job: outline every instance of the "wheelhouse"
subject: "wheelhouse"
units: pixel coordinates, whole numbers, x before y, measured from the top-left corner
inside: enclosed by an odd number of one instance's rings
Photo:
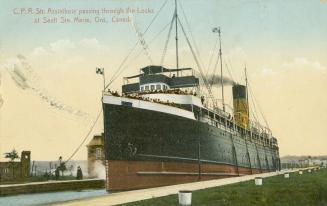
[[[198,87],[199,83],[199,78],[195,77],[192,68],[170,69],[160,66],[151,65],[140,69],[140,74],[124,78],[124,84],[122,87],[122,93],[125,94],[138,93],[148,91],[164,91],[170,89],[191,88]],[[135,79],[139,80],[137,82],[129,83]]]

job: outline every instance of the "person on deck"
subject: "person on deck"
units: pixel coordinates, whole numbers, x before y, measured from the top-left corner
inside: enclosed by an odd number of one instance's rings
[[[80,180],[83,179],[83,174],[81,169],[80,166],[78,166],[77,171],[77,175],[76,179]]]

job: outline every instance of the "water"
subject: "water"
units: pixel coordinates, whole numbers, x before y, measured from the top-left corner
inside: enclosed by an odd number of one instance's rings
[[[12,196],[4,197],[0,197],[0,206],[22,206],[39,205],[65,201],[72,200],[83,199],[81,198],[96,197],[106,195],[108,194],[105,189],[98,189],[96,190],[88,190],[76,191],[56,192],[46,193],[32,194],[28,194]]]

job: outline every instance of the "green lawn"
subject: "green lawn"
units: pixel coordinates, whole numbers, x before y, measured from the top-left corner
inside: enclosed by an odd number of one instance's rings
[[[225,186],[195,191],[192,193],[192,205],[217,206],[236,206],[240,205],[244,206],[248,205],[255,206],[255,205],[266,206],[270,205],[277,206],[296,206],[303,205],[307,206],[314,205],[324,206],[327,205],[327,169],[322,169],[318,171],[310,173],[306,172],[302,175],[295,173],[290,173],[290,179],[285,179],[283,175],[263,179],[263,186],[254,186],[254,180]],[[164,197],[147,200],[125,204],[127,206],[161,206],[178,205],[178,199],[177,194]]]

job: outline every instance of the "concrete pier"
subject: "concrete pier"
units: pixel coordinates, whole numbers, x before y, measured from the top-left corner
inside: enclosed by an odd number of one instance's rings
[[[282,171],[278,172],[274,172],[259,174],[237,177],[205,181],[183,184],[168,186],[146,189],[130,191],[125,192],[113,193],[99,197],[78,200],[61,203],[55,203],[50,205],[75,206],[84,205],[101,206],[105,206],[121,204],[159,197],[176,194],[181,190],[197,190],[237,183],[244,181],[252,180],[256,177],[260,177],[264,178],[279,175],[287,171]],[[297,169],[292,170],[287,170],[288,173],[296,172],[300,171]]]
[[[75,180],[55,181],[39,182],[35,182],[20,184],[0,185],[0,196],[15,195],[19,194],[36,193],[48,192],[63,191],[67,191],[71,190],[73,191],[87,189],[95,189],[104,188],[105,186],[105,180],[103,179],[87,179],[83,180]]]

